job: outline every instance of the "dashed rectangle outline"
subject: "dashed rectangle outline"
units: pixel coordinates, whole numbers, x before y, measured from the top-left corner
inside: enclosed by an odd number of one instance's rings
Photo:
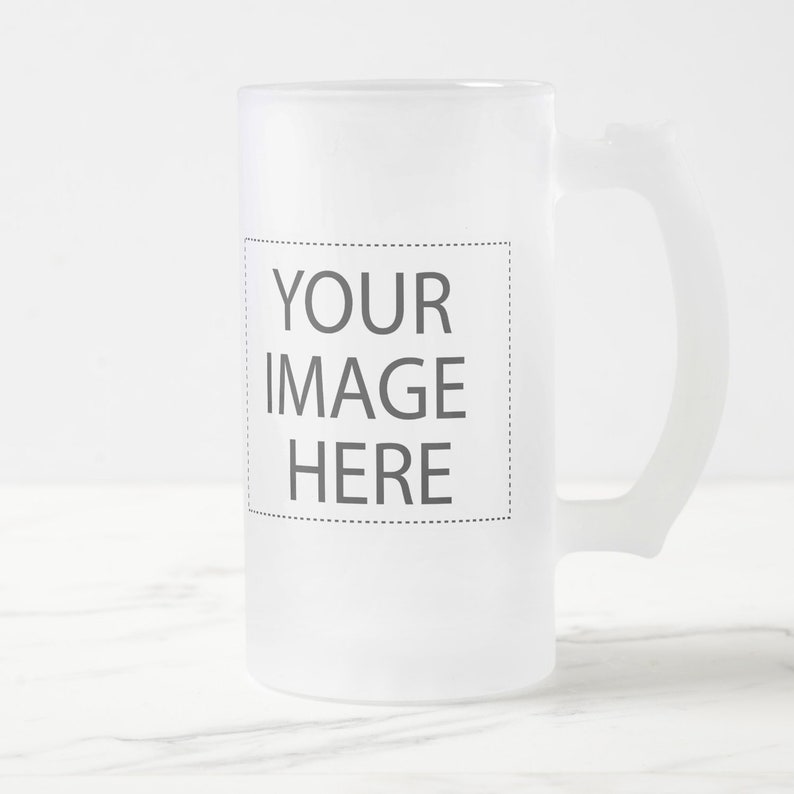
[[[472,523],[510,520],[512,516],[512,247],[510,241],[419,243],[370,243],[280,240],[249,237],[243,239],[244,322],[244,340],[246,451],[246,509],[251,514],[279,519],[348,524],[435,524]],[[283,514],[257,510],[251,506],[250,463],[249,361],[248,340],[248,303],[247,246],[249,242],[263,244],[320,247],[378,247],[405,248],[503,246],[507,248],[508,350],[508,506],[506,515],[491,517],[480,517],[457,519],[393,519],[347,519]]]

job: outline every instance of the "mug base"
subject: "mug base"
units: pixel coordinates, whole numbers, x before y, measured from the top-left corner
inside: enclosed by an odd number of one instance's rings
[[[249,665],[247,674],[256,685],[272,692],[308,700],[349,705],[409,707],[416,706],[440,706],[516,699],[535,693],[543,686],[548,684],[553,676],[555,666],[553,662],[551,667],[544,673],[524,685],[470,695],[432,698],[413,698],[365,697],[367,698],[322,695],[308,691],[284,688],[270,683],[256,674]]]

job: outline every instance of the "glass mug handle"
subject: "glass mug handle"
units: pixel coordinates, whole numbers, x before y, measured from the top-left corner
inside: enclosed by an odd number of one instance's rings
[[[558,135],[555,145],[557,197],[573,191],[625,187],[645,197],[651,203],[662,232],[672,277],[677,327],[677,362],[672,401],[660,441],[641,476],[628,492],[612,500],[558,500],[557,535],[560,555],[573,551],[604,550],[628,552],[651,558],[659,552],[670,527],[690,495],[702,471],[715,438],[724,405],[728,371],[728,332],[726,303],[719,260],[712,229],[693,180],[676,145],[673,125],[608,125],[604,140],[580,141]]]

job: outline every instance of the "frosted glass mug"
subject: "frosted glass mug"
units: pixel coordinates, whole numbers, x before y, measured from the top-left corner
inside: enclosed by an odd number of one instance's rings
[[[243,311],[248,665],[256,680],[279,690],[332,699],[387,702],[440,701],[494,696],[528,688],[552,672],[555,656],[553,581],[558,558],[570,551],[608,549],[653,556],[692,490],[714,440],[724,399],[727,367],[726,315],[718,259],[709,225],[668,126],[610,126],[603,141],[573,141],[555,131],[552,86],[516,81],[377,81],[245,87],[239,93],[241,232]],[[660,443],[636,485],[618,500],[563,502],[556,497],[554,456],[553,227],[555,201],[569,190],[628,187],[651,201],[666,241],[676,303],[678,364],[671,409]]]

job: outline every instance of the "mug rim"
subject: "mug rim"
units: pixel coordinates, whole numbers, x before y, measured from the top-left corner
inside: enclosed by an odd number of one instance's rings
[[[402,95],[445,94],[472,98],[485,96],[514,95],[549,95],[554,93],[554,86],[547,82],[516,79],[471,78],[467,79],[424,79],[379,79],[293,82],[245,85],[239,89],[239,93],[249,93],[280,95],[344,96],[348,97],[380,95],[396,96]]]

